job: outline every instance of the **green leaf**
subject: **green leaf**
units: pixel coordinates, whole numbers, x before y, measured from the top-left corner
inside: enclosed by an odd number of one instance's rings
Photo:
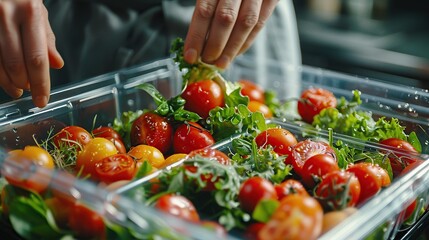
[[[260,200],[255,209],[253,212],[252,217],[253,219],[260,222],[265,223],[269,221],[273,213],[275,212],[279,205],[279,202],[276,200],[270,199]]]
[[[225,98],[225,104],[229,107],[234,107],[240,105],[240,104],[248,106],[249,99],[247,96],[243,96],[240,92],[240,88],[236,88],[236,89],[231,92],[231,93],[226,95]],[[228,84],[227,86],[229,86]]]
[[[411,132],[408,137],[408,140],[407,141],[415,148],[417,152],[421,153],[422,151],[422,146],[420,142],[416,133],[415,132]]]
[[[152,172],[152,165],[147,161],[143,161],[142,165],[139,168],[137,172],[133,178],[134,179],[139,179],[147,175]]]
[[[145,83],[138,85],[137,88],[138,89],[144,90],[146,92],[153,98],[157,106],[158,106],[166,102],[167,101],[158,90],[152,84],[148,83]]]

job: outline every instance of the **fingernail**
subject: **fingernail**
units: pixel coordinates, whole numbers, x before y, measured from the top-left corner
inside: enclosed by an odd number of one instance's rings
[[[216,66],[223,69],[227,68],[231,61],[229,57],[225,56],[223,56],[219,58],[216,62]]]
[[[184,59],[189,63],[191,63],[191,64],[196,62],[197,60],[197,51],[195,49],[191,48],[187,50],[184,55]]]
[[[42,108],[46,106],[48,102],[48,97],[46,96],[38,96],[34,98],[34,103],[37,107]]]

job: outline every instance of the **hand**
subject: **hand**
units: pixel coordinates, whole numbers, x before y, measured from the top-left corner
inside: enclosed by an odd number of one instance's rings
[[[0,87],[13,98],[18,98],[23,94],[23,90],[31,90],[32,97],[34,104],[38,107],[42,107],[46,106],[49,100],[50,88],[50,82],[49,67],[56,68],[61,68],[64,63],[55,46],[55,37],[48,21],[48,13],[44,5],[42,0],[0,0]]]
[[[197,0],[196,6],[185,42],[184,51],[184,57],[187,62],[194,63],[200,57],[203,62],[214,64],[221,68],[226,68],[235,57],[248,49],[267,20],[274,10],[278,0]]]

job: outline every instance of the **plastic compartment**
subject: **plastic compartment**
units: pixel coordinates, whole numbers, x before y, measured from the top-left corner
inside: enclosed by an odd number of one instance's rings
[[[112,123],[113,119],[120,116],[122,112],[152,107],[154,103],[150,97],[143,91],[134,88],[143,82],[150,82],[156,86],[166,98],[180,93],[181,83],[180,74],[171,59],[166,59],[130,69],[106,74],[58,89],[52,91],[51,100],[47,107],[43,109],[35,108],[30,98],[24,98],[13,102],[0,105],[0,145],[3,151],[20,148],[30,144],[34,144],[34,139],[45,139],[51,129],[55,132],[67,125],[79,125],[88,129],[92,129],[96,115],[96,125],[107,125]],[[238,59],[225,75],[228,80],[237,80],[241,78],[247,78],[258,82],[261,77],[269,80],[264,81],[263,88],[277,90],[280,99],[287,99],[297,94],[300,90],[313,86],[319,86],[328,88],[338,96],[351,97],[351,90],[358,89],[362,91],[363,108],[370,111],[379,116],[398,117],[407,127],[407,131],[416,131],[419,135],[425,154],[429,151],[428,129],[429,119],[429,94],[427,90],[416,89],[376,82],[371,80],[308,67],[291,68],[272,62],[266,65],[255,68],[252,62],[247,59]],[[394,218],[403,204],[414,196],[429,189],[424,173],[428,170],[427,161],[420,167],[387,189],[382,196],[398,196],[375,206],[371,211],[360,211],[359,217],[354,217],[350,226],[361,234],[365,233],[364,226],[372,227],[367,222],[359,221],[375,214],[378,210],[383,211],[382,206],[389,207],[385,212],[373,221],[382,222]],[[284,89],[289,87],[287,77],[292,77],[296,85],[292,86],[294,90],[289,94],[282,94]],[[411,186],[416,187],[414,192],[410,193]],[[402,185],[410,186],[405,189]],[[261,67],[266,71],[259,71]]]

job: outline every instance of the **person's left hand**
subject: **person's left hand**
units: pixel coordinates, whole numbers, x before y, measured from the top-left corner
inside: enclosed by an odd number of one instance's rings
[[[200,58],[204,63],[214,64],[220,68],[226,68],[235,57],[248,49],[267,20],[271,15],[279,0],[197,0],[195,9],[185,42],[184,51],[184,57],[187,62],[194,63]]]

